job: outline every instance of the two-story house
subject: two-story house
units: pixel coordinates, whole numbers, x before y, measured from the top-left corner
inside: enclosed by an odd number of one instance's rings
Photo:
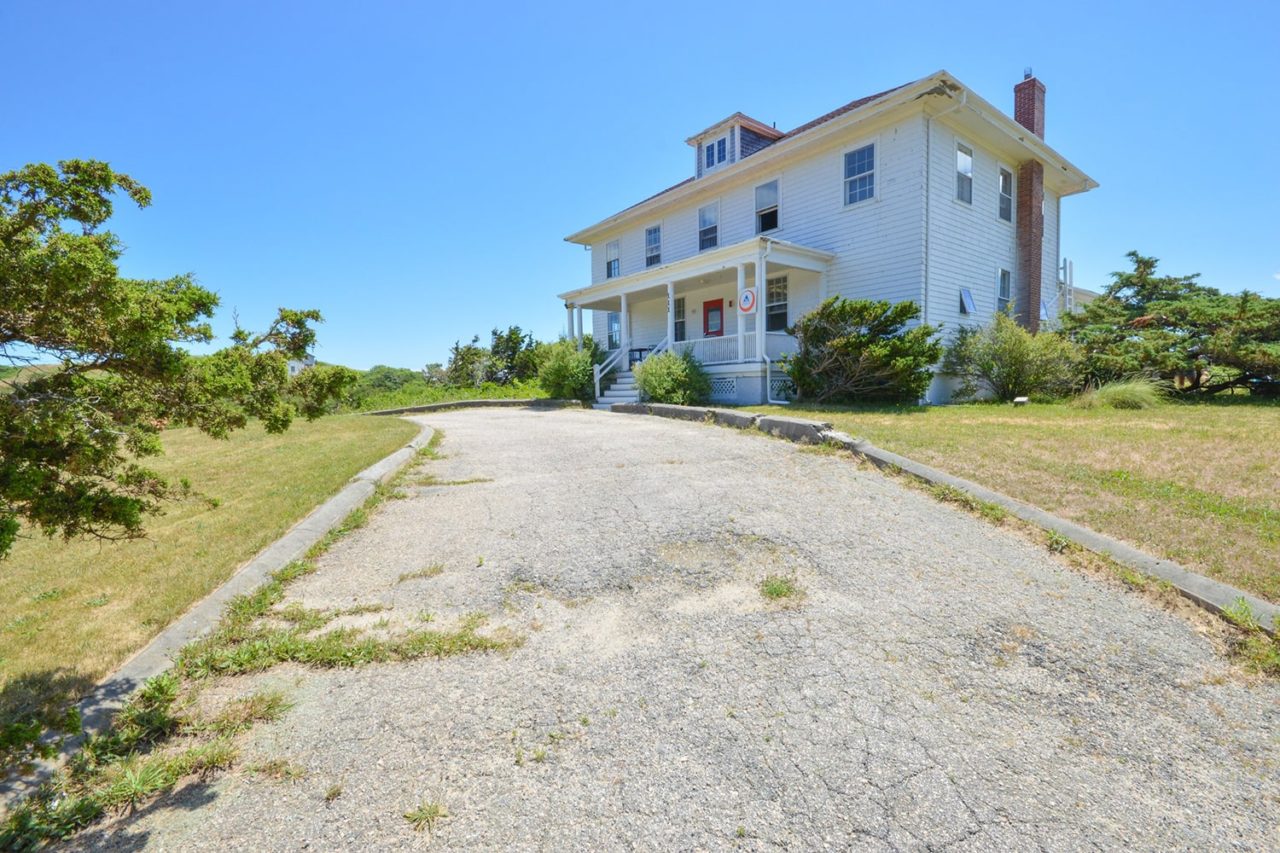
[[[691,350],[712,374],[714,400],[755,404],[784,395],[787,382],[775,360],[796,348],[787,328],[829,296],[918,302],[924,321],[948,329],[988,323],[997,310],[1009,310],[1032,331],[1069,309],[1070,283],[1060,277],[1060,199],[1098,185],[1044,142],[1045,86],[1029,73],[1015,88],[1013,119],[944,72],[851,102],[786,133],[738,112],[687,139],[695,155],[693,176],[565,239],[591,248],[591,285],[559,295],[568,309],[570,334],[582,339],[584,310],[591,312],[593,336],[611,351],[603,372],[617,377],[602,401],[635,399],[629,369],[638,360],[664,349]],[[951,384],[937,376],[926,397],[931,402],[947,401]]]

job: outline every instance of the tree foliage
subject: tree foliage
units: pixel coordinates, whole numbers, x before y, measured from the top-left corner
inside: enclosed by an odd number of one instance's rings
[[[638,388],[645,398],[654,402],[681,405],[694,405],[706,402],[711,395],[711,379],[699,361],[687,350],[678,354],[669,350],[645,359],[635,370],[635,377]]]
[[[1033,334],[1021,326],[1005,312],[998,312],[989,325],[982,327],[961,327],[946,349],[942,364],[942,373],[961,379],[957,395],[961,399],[988,395],[1000,401],[1010,401],[1019,396],[1062,397],[1074,389],[1080,356],[1078,348],[1059,334],[1048,332]]]
[[[924,324],[907,326],[921,316],[916,303],[859,300],[831,297],[810,313],[800,318],[791,331],[798,341],[798,352],[785,359],[784,368],[797,387],[797,399],[822,403],[869,401],[916,401],[923,396],[932,378],[932,366],[942,357],[943,347],[936,339],[938,328]]]
[[[190,274],[162,280],[136,280],[119,276],[120,240],[102,227],[112,215],[114,195],[120,191],[141,208],[150,205],[149,190],[103,162],[72,160],[53,166],[39,163],[0,175],[0,362],[12,366],[55,363],[54,370],[18,370],[0,388],[0,557],[10,550],[22,521],[47,535],[129,537],[141,535],[144,517],[184,491],[140,464],[161,451],[160,434],[166,426],[191,425],[219,438],[257,418],[270,433],[286,430],[295,416],[316,417],[330,407],[353,377],[346,368],[316,367],[290,379],[287,361],[303,357],[315,342],[314,325],[322,320],[317,310],[282,310],[261,334],[237,328],[229,346],[205,356],[194,356],[183,347],[213,341],[209,320],[218,304],[217,295],[199,286]]]
[[[1127,256],[1133,264],[1132,271],[1116,272],[1104,295],[1065,320],[1065,331],[1084,350],[1084,376],[1092,385],[1143,375],[1168,380],[1181,392],[1212,393],[1234,387],[1273,387],[1280,376],[1280,299],[1266,298],[1254,293],[1226,294],[1197,282],[1198,276],[1156,276],[1157,260],[1131,251]]]

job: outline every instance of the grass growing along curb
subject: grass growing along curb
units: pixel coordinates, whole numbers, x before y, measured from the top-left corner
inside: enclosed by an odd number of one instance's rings
[[[258,722],[279,719],[291,705],[279,691],[263,691],[227,702],[220,712],[208,719],[194,710],[196,696],[215,677],[264,671],[286,661],[323,669],[514,648],[523,641],[512,635],[485,636],[477,632],[487,617],[472,613],[451,630],[415,629],[386,637],[371,637],[354,628],[319,631],[339,613],[307,609],[296,603],[280,607],[288,584],[317,570],[313,561],[343,535],[366,524],[372,510],[395,493],[395,482],[376,489],[366,502],[308,552],[307,558],[283,566],[266,584],[229,602],[214,633],[183,648],[171,670],[149,680],[115,717],[106,733],[88,738],[82,748],[42,787],[11,810],[0,824],[0,849],[33,849],[70,836],[110,812],[131,809],[192,775],[230,768],[239,756],[234,739]],[[247,768],[280,781],[298,779],[304,771],[285,759],[266,759]]]
[[[40,732],[78,732],[79,721],[68,716],[74,702],[192,605],[222,584],[237,568],[275,540],[362,469],[404,445],[419,427],[398,419],[339,416],[295,423],[287,433],[269,436],[256,424],[220,442],[190,429],[167,430],[162,436],[166,454],[148,463],[165,476],[189,476],[195,488],[221,501],[195,500],[168,504],[163,515],[148,519],[146,539],[117,542],[47,540],[36,535],[21,538],[2,566],[6,593],[0,596],[0,773],[8,773],[48,754],[54,744],[39,741]]]
[[[875,445],[1018,499],[1275,603],[1280,603],[1280,493],[1273,486],[1280,468],[1280,400],[1230,396],[1201,401],[1172,400],[1147,410],[1079,409],[1066,403],[1013,405],[984,403],[943,406],[829,406],[749,407],[754,412],[818,419]]]

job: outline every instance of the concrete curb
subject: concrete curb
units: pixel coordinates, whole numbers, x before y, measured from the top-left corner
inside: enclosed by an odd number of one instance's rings
[[[374,416],[386,416],[444,411],[465,408],[504,407],[555,408],[583,408],[583,402],[576,400],[538,398],[526,399],[485,399],[453,401],[367,412],[362,414]]]
[[[414,458],[418,449],[428,444],[435,431],[425,425],[415,437],[403,447],[358,473],[337,493],[313,510],[281,537],[244,564],[221,585],[190,608],[92,690],[78,705],[82,718],[84,734],[93,735],[105,731],[113,716],[145,681],[168,670],[175,654],[185,646],[207,634],[217,623],[226,605],[232,598],[251,591],[268,581],[272,574],[303,555],[371,496],[379,484],[387,481]],[[83,741],[82,735],[65,739],[56,758],[38,763],[34,772],[23,778],[0,780],[0,804],[8,805],[46,780]]]
[[[1081,547],[1107,556],[1139,572],[1169,582],[1182,596],[1219,615],[1243,598],[1266,633],[1275,637],[1280,607],[1239,589],[1191,571],[1172,561],[1153,556],[1121,541],[1066,520],[1027,503],[875,446],[867,442],[833,430],[828,423],[797,418],[767,415],[735,410],[721,410],[653,404],[616,404],[610,408],[615,412],[723,423],[721,415],[733,414],[731,425],[744,429],[752,426],[771,435],[799,443],[836,445],[843,448],[881,468],[899,470],[927,483],[952,486],[982,500],[999,506],[1024,521],[1055,532]]]

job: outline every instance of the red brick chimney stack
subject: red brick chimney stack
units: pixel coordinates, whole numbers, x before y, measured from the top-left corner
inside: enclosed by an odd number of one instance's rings
[[[1039,330],[1043,276],[1044,206],[1044,166],[1039,160],[1029,159],[1019,165],[1016,195],[1016,232],[1018,279],[1015,309],[1018,321],[1033,333]],[[1014,87],[1014,119],[1043,140],[1044,134],[1045,104],[1045,86],[1027,69],[1023,80]]]
[[[1014,87],[1014,117],[1016,121],[1043,139],[1045,134],[1045,95],[1046,89],[1043,83],[1033,76],[1029,68],[1024,75],[1024,80]]]

